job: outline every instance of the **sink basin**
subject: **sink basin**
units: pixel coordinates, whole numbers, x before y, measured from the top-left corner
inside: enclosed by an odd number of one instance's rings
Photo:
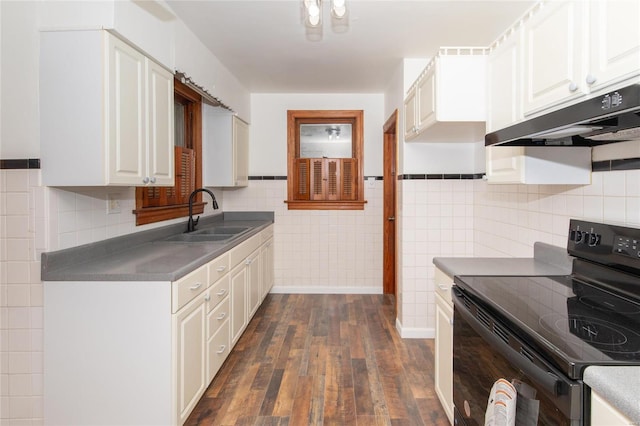
[[[174,235],[165,239],[164,241],[181,242],[188,242],[192,243],[199,242],[216,242],[225,243],[240,236],[251,229],[250,227],[217,226],[194,231],[195,232]]]
[[[214,234],[198,234],[192,233],[186,234],[182,234],[174,235],[165,239],[164,241],[181,242],[225,242],[237,236],[236,235]]]
[[[247,227],[218,226],[216,227],[207,228],[200,230],[196,230],[191,234],[202,235],[236,235],[241,234],[249,230],[251,228]]]

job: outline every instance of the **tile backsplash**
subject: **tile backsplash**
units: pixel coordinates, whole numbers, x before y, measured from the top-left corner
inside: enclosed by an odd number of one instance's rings
[[[582,186],[552,185],[491,185],[482,180],[456,180],[442,179],[402,180],[398,183],[397,247],[398,325],[404,337],[431,337],[434,333],[433,256],[532,256],[534,241],[543,241],[564,248],[569,219],[575,218],[640,227],[640,170],[593,172],[591,185]],[[40,253],[78,245],[174,222],[136,227],[132,213],[134,202],[134,189],[97,188],[65,189],[41,187],[39,169],[0,171],[0,421],[11,419],[12,424],[42,424],[43,336],[43,287],[40,281]],[[215,191],[222,211],[271,210],[275,212],[275,291],[312,292],[382,292],[382,181],[366,182],[365,196],[368,202],[364,211],[289,211],[286,207],[286,180],[259,180],[250,182],[249,187],[235,190]],[[120,214],[107,214],[107,197],[114,194],[120,202]]]

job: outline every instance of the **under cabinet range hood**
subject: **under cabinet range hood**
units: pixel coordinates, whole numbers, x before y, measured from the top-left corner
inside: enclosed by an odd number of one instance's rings
[[[588,100],[525,121],[490,133],[485,136],[485,146],[592,146],[616,142],[640,139],[640,84],[634,84]]]

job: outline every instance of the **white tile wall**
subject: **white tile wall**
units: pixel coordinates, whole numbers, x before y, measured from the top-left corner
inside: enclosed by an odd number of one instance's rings
[[[433,337],[435,327],[434,268],[433,257],[473,256],[474,196],[475,182],[471,180],[446,180],[402,180],[398,186],[399,220],[398,257],[398,289],[401,295],[398,301],[398,320],[402,337]]]
[[[569,218],[611,222],[640,227],[640,170],[629,171],[593,173],[591,186],[488,185],[485,181],[423,180],[400,181],[398,188],[398,321],[402,333],[408,337],[434,335],[433,256],[531,256],[533,241],[543,241],[564,247]],[[121,214],[106,215],[106,197],[113,189],[87,189],[69,190],[41,187],[39,170],[0,170],[0,422],[15,424],[42,424],[43,330],[42,308],[43,304],[39,257],[42,251],[59,249],[170,223],[135,227],[132,211],[134,202],[133,189],[116,190],[122,197]],[[365,195],[368,202],[364,211],[289,211],[286,207],[286,181],[251,181],[248,188],[215,192],[224,211],[251,210],[268,210],[276,213],[276,291],[333,292],[382,292],[382,181],[366,187]]]
[[[44,213],[39,170],[0,170],[0,289],[0,424],[42,424],[43,372],[42,354],[43,346],[42,284],[40,280],[40,269],[39,254],[45,247],[38,232],[44,222]]]
[[[225,211],[275,211],[275,278],[274,291],[284,292],[331,293],[382,293],[382,181],[375,181],[371,187],[367,181],[365,188],[366,205],[363,211],[289,210],[284,202],[287,194],[286,181],[262,181],[252,180],[247,188],[224,191]]]

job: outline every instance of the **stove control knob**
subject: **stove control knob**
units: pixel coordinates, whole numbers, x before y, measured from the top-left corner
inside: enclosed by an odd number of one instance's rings
[[[601,241],[601,235],[596,233],[591,233],[586,235],[588,235],[587,242],[590,247],[594,247],[599,245]]]
[[[584,240],[584,232],[577,230],[571,230],[570,235],[570,239],[576,243],[577,244],[579,244],[583,242]]]

